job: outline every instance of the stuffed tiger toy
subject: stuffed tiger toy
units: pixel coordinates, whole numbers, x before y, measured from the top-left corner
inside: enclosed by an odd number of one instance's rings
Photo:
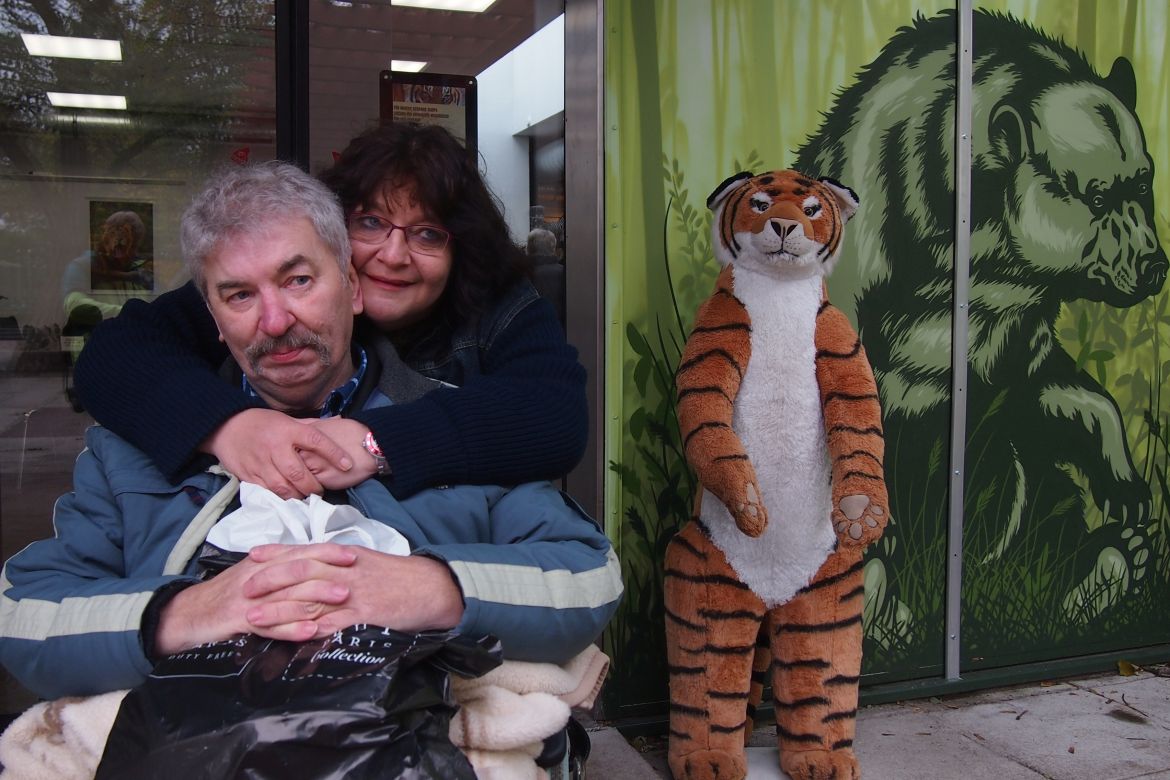
[[[744,744],[751,731],[749,696],[759,703],[769,652],[781,767],[793,780],[860,778],[853,749],[862,641],[862,551],[881,534],[889,515],[883,468],[884,442],[875,380],[855,332],[845,316],[827,302],[823,280],[838,258],[844,224],[860,205],[854,192],[841,184],[788,170],[728,178],[708,199],[716,258],[722,266],[713,295],[700,306],[677,371],[678,414],[685,454],[701,485],[693,518],[671,541],[665,557],[665,596],[670,692],[669,765],[677,780],[732,780],[746,776]]]

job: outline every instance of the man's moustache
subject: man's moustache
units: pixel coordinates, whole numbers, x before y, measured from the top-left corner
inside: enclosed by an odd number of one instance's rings
[[[285,351],[307,347],[317,351],[321,365],[328,367],[332,361],[329,347],[319,335],[314,333],[288,333],[279,337],[266,339],[251,345],[245,349],[245,355],[253,371],[259,371],[259,361],[264,357],[274,351]]]

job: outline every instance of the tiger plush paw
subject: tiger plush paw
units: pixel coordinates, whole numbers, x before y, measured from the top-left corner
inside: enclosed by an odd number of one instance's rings
[[[793,780],[860,780],[861,775],[857,759],[851,749],[831,750],[815,750],[781,753],[781,769]]]
[[[837,501],[832,516],[833,525],[842,544],[855,547],[865,547],[880,537],[888,521],[888,513],[883,506],[864,494],[845,495]]]
[[[669,756],[670,770],[675,780],[743,780],[747,775],[746,760],[742,754],[736,755],[722,751],[709,749],[696,751],[680,756]]]
[[[767,523],[767,516],[758,487],[754,480],[746,483],[741,496],[733,498],[727,502],[727,507],[736,525],[742,533],[750,537],[759,537],[765,530]]]

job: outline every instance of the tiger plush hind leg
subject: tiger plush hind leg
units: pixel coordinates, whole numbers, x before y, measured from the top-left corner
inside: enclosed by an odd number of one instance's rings
[[[712,544],[698,520],[691,520],[668,545],[665,560],[665,595],[667,646],[670,683],[670,725],[668,761],[675,780],[739,780],[746,776],[745,741],[747,705],[756,640],[765,611],[762,601],[738,580],[722,552]]]
[[[770,611],[768,619],[772,653],[772,681],[781,769],[793,780],[855,780],[861,776],[852,748],[855,731],[862,647],[863,565],[860,550],[846,547],[831,554],[810,583],[787,602]]]

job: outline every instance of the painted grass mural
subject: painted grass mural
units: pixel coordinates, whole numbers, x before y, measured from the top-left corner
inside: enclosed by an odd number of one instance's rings
[[[628,596],[606,646],[615,659],[610,708],[616,715],[665,700],[661,594],[662,549],[689,512],[694,482],[682,462],[673,410],[673,371],[694,310],[715,278],[704,199],[713,186],[735,171],[792,166],[854,183],[863,203],[830,286],[831,298],[857,320],[886,404],[887,467],[895,527],[872,551],[867,565],[866,668],[870,681],[936,676],[941,668],[949,443],[952,99],[954,22],[941,15],[947,6],[892,2],[659,2],[607,5],[607,229],[610,337],[608,409],[620,410],[611,421],[611,525],[627,574]],[[1168,41],[1150,39],[1150,29],[1166,33],[1167,8],[1154,2],[1122,2],[1099,14],[1095,2],[990,3],[1016,36],[1015,50],[1049,48],[1049,60],[1088,70],[1071,82],[1096,85],[1093,96],[1061,93],[1075,106],[1109,104],[1123,151],[1108,169],[1057,158],[1032,120],[1075,117],[1034,101],[1057,77],[1015,102],[991,99],[1015,78],[1010,50],[997,62],[989,44],[1008,34],[1000,29],[976,38],[976,108],[976,161],[973,264],[972,329],[964,532],[963,663],[970,669],[1166,642],[1165,604],[1170,596],[1169,400],[1161,395],[1170,369],[1170,296],[1164,287],[1165,259],[1153,229],[1165,240],[1170,189],[1156,163],[1170,164]],[[980,317],[1030,326],[979,330]],[[1123,54],[1133,66],[1132,80],[1112,65]]]

